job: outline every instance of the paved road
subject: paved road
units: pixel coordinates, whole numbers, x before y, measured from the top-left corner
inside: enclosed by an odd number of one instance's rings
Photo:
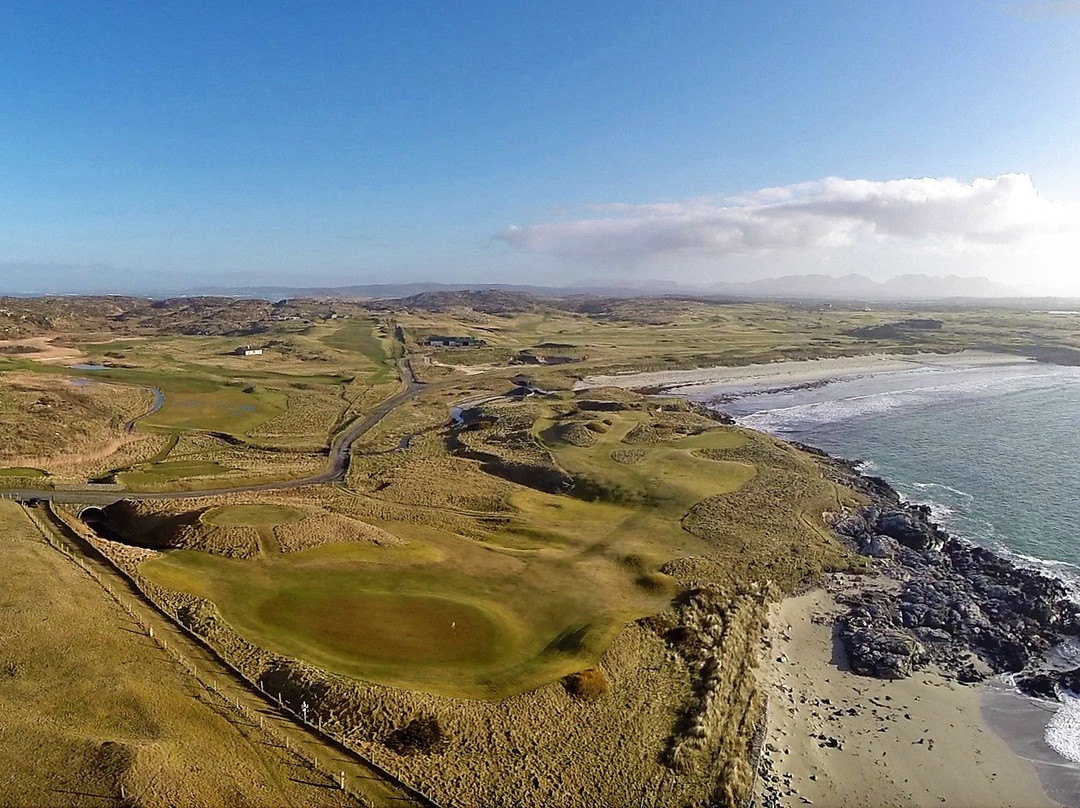
[[[384,401],[364,417],[352,423],[334,437],[331,443],[327,468],[319,474],[304,478],[251,485],[200,489],[195,491],[145,493],[129,492],[102,485],[91,485],[77,489],[38,489],[28,488],[0,490],[1,497],[23,501],[33,498],[61,503],[96,505],[108,505],[121,499],[136,500],[188,499],[215,496],[225,494],[294,489],[306,486],[324,484],[343,479],[348,468],[351,448],[355,441],[368,432],[393,410],[423,392],[426,385],[416,380],[408,358],[400,358],[397,363],[404,386],[402,390]]]

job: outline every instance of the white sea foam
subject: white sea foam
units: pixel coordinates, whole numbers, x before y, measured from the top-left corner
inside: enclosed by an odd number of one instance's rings
[[[944,484],[931,482],[916,482],[911,483],[912,487],[922,490],[930,490],[934,489],[941,490],[951,493],[966,500],[973,500],[974,496],[969,493],[953,487]]]
[[[744,391],[746,395],[727,408],[737,414],[738,423],[751,428],[775,434],[789,433],[803,426],[832,423],[890,412],[899,409],[939,404],[960,398],[969,399],[987,395],[1000,395],[1007,391],[1054,385],[1063,373],[1040,365],[1034,372],[1026,370],[1003,373],[997,368],[992,375],[982,371],[974,377],[951,374],[945,383],[925,384],[927,380],[940,380],[943,372],[935,369],[922,369],[889,375],[890,383],[907,384],[897,389],[876,391],[861,394],[835,397],[783,406],[769,406],[739,415],[737,402],[760,396],[760,391]],[[839,380],[826,395],[833,396],[842,391],[858,390],[864,380],[881,382],[881,377],[868,376],[858,380]],[[788,394],[777,398],[773,405],[783,405],[793,397],[813,396],[816,392]],[[1074,376],[1076,368],[1067,368]]]
[[[1080,763],[1080,698],[1066,692],[1059,695],[1060,706],[1049,721],[1045,731],[1045,737],[1047,744],[1065,758],[1076,763]]]
[[[1080,566],[1069,562],[1040,558],[1022,553],[1012,549],[999,542],[993,549],[1014,563],[1016,566],[1040,572],[1062,582],[1068,591],[1068,597],[1073,601],[1080,604]]]
[[[936,522],[943,525],[950,522],[956,514],[956,510],[947,505],[932,501],[925,502],[929,508],[932,519]]]

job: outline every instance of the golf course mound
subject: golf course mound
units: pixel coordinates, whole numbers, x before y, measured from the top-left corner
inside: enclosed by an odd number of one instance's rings
[[[281,548],[275,532],[276,526],[300,521],[307,515],[304,510],[286,505],[270,503],[254,503],[220,506],[203,512],[200,520],[205,527],[200,547],[224,556],[244,558],[281,553]]]
[[[293,553],[332,543],[366,543],[381,546],[388,546],[401,543],[400,539],[387,531],[364,522],[320,508],[300,507],[275,503],[252,503],[221,506],[204,512],[201,519],[210,534],[245,536],[248,542],[254,541],[265,552]]]
[[[401,544],[403,540],[386,530],[356,519],[321,509],[310,512],[298,521],[292,521],[279,524],[273,528],[281,553],[294,553],[331,543],[366,543],[384,547]]]
[[[598,441],[597,431],[592,430],[588,423],[576,420],[557,424],[544,432],[542,436],[546,442],[553,443],[559,442],[579,447],[591,447],[596,445]]]
[[[482,609],[463,601],[427,595],[371,592],[345,593],[306,598],[302,609],[288,592],[265,601],[258,610],[258,618],[276,629],[318,647],[325,653],[369,661],[381,665],[437,665],[470,666],[492,662],[503,631],[502,627]]]

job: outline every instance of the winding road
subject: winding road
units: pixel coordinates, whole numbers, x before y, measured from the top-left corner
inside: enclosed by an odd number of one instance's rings
[[[0,497],[22,501],[36,500],[75,504],[106,505],[122,499],[133,500],[155,500],[204,498],[227,494],[296,489],[307,486],[325,484],[343,479],[347,471],[352,445],[395,409],[423,392],[427,386],[417,380],[408,357],[402,357],[396,361],[404,388],[385,400],[365,416],[354,421],[334,436],[330,445],[327,467],[324,471],[310,477],[259,484],[200,489],[191,491],[151,492],[130,492],[109,487],[89,485],[83,488],[61,489],[38,489],[32,488],[2,489]]]

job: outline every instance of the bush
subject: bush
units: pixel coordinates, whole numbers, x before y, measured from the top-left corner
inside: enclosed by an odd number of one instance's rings
[[[644,572],[635,579],[635,583],[639,586],[651,592],[658,593],[668,592],[673,593],[676,588],[676,583],[674,579],[667,575],[661,572]]]
[[[591,668],[569,675],[562,680],[567,691],[573,698],[585,701],[597,701],[609,692],[609,685],[606,676],[602,670],[597,668]]]
[[[437,752],[444,748],[448,740],[437,719],[433,716],[421,716],[414,719],[404,726],[396,730],[388,736],[385,742],[385,746],[400,755],[410,755]]]
[[[584,474],[579,474],[573,478],[573,485],[568,493],[577,498],[587,501],[602,501],[617,504],[634,505],[642,503],[645,499],[644,493],[620,482],[603,480]]]

